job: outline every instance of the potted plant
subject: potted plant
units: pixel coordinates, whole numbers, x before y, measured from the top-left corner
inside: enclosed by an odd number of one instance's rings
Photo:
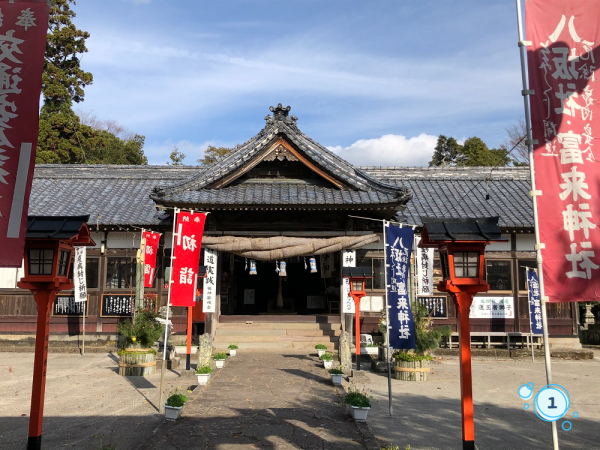
[[[320,358],[323,362],[325,369],[330,369],[332,368],[333,360],[333,354],[329,352],[327,352],[323,354]]]
[[[395,378],[400,380],[411,381],[426,381],[431,370],[430,363],[433,359],[431,355],[431,351],[437,348],[442,337],[447,337],[451,335],[451,326],[445,326],[433,328],[433,320],[424,306],[417,302],[411,304],[415,326],[415,340],[416,348],[414,352],[407,352],[403,351],[395,353],[393,357],[395,361]]]
[[[215,362],[217,368],[222,368],[224,365],[224,363],[228,356],[225,352],[219,352],[214,355],[213,354],[213,359]]]
[[[379,350],[378,350],[380,346],[376,343],[372,343],[370,344],[364,344],[364,347],[361,343],[361,354],[374,355],[378,355]]]
[[[152,311],[146,310],[137,310],[132,322],[128,319],[118,324],[117,329],[122,338],[122,343],[123,347],[118,351],[119,359],[119,374],[125,376],[142,376],[151,375],[156,372],[156,350],[150,347],[161,337],[163,331],[163,327],[160,323],[156,321],[157,314]]]
[[[198,381],[198,384],[201,385],[207,384],[210,378],[210,376],[213,371],[212,367],[205,365],[207,366],[202,366],[197,368],[196,373]]]
[[[317,349],[319,358],[326,352],[327,348],[324,344],[317,344],[315,347],[315,349]]]
[[[229,350],[229,355],[231,356],[235,356],[238,348],[239,348],[238,345],[234,344],[229,344],[228,348]]]
[[[343,371],[339,368],[332,368],[328,370],[331,376],[331,379],[334,385],[341,385],[342,383]]]
[[[359,390],[352,386],[349,389],[345,398],[345,403],[349,406],[352,417],[357,421],[365,421],[367,417],[368,412],[371,406],[369,398],[367,392]]]
[[[181,413],[184,405],[189,400],[187,396],[176,391],[175,393],[169,396],[164,406],[165,412],[165,416],[166,420],[177,420]]]

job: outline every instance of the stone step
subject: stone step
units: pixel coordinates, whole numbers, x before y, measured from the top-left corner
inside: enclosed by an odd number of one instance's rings
[[[240,336],[286,336],[286,330],[262,329],[247,328],[237,329],[233,329],[227,328],[223,329],[218,327],[216,331],[216,335],[221,336],[231,336],[235,337]]]
[[[267,351],[275,351],[289,349],[305,350],[311,354],[316,354],[316,350],[314,349],[315,343],[297,342],[282,342],[274,343],[254,342],[238,343],[240,351],[246,350]],[[215,350],[225,350],[228,344],[224,343],[214,343]],[[333,351],[338,347],[333,343],[323,343],[329,351]]]
[[[231,329],[240,330],[244,329],[263,330],[289,330],[293,329],[304,330],[341,330],[341,323],[271,323],[258,322],[254,323],[220,323],[217,325],[217,329]]]

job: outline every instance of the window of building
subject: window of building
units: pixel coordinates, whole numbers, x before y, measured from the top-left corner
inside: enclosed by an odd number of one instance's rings
[[[107,267],[106,288],[123,289],[130,289],[135,288],[136,265],[135,258],[129,257],[107,257]]]
[[[99,287],[99,258],[86,258],[86,284],[88,289],[95,289]]]
[[[537,262],[534,260],[518,260],[518,286],[520,291],[527,291],[526,267],[537,269]]]
[[[511,260],[502,260],[486,259],[486,279],[490,286],[490,290],[508,291],[512,290],[512,279]]]
[[[383,253],[378,251],[358,250],[356,252],[357,260],[356,267],[367,267],[372,269],[373,279],[365,279],[365,290],[385,290],[385,277]]]

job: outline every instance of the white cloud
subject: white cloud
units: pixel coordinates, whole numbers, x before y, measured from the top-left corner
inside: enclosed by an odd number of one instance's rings
[[[376,139],[361,139],[346,147],[337,146],[328,148],[352,164],[359,166],[427,166],[432,156],[437,140],[437,136],[428,135],[423,133],[415,137],[408,138],[401,135],[388,134]]]

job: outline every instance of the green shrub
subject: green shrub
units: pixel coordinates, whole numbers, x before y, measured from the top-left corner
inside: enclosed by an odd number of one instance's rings
[[[347,394],[345,398],[345,403],[352,406],[359,407],[371,407],[371,405],[367,392],[363,390],[363,391],[357,389],[351,386],[349,389]]]
[[[213,354],[213,359],[216,360],[224,360],[228,358],[228,355],[224,352],[219,352],[214,355]]]
[[[320,359],[324,361],[333,361],[333,354],[329,352],[327,352],[322,355],[321,355]]]
[[[182,407],[189,400],[188,397],[183,394],[177,394],[177,393],[172,395],[167,399],[166,404],[167,406],[176,407]]]
[[[398,352],[393,355],[393,358],[398,361],[405,361],[409,362],[418,361],[422,361],[424,360],[429,361],[433,360],[433,357],[429,355],[425,355],[421,354],[404,352]]]
[[[134,351],[128,351],[125,349],[119,349],[117,353],[118,353],[119,356],[124,354],[135,355],[148,354],[152,354],[156,355],[157,353],[156,349],[151,348],[149,349],[145,349],[143,352],[142,349],[141,349]]]
[[[213,370],[211,366],[201,366],[196,369],[196,374],[209,374],[213,372]]]
[[[439,343],[442,337],[449,337],[452,332],[451,326],[441,326],[433,329],[433,319],[429,316],[427,308],[418,302],[412,302],[411,307],[415,325],[415,335],[416,353],[422,354],[426,354],[439,347]]]
[[[239,348],[238,345],[234,344],[229,344],[228,349],[233,350],[237,350]]]
[[[343,374],[343,371],[341,369],[337,368],[331,368],[330,370],[329,368],[329,373],[335,375],[339,375]]]
[[[163,333],[163,325],[155,320],[158,316],[154,311],[143,310],[139,310],[135,313],[133,321],[126,320],[118,324],[117,330],[125,339],[125,343],[129,345],[134,344],[139,344],[143,347],[150,347],[160,338]]]
[[[315,347],[315,349],[320,350],[325,350],[328,348],[323,344],[317,344]]]

